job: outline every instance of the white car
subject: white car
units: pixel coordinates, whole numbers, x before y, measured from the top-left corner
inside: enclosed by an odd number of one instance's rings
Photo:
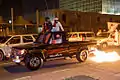
[[[11,52],[11,48],[17,46],[22,45],[31,44],[36,40],[37,36],[37,34],[27,34],[23,35],[13,35],[2,37],[0,37],[0,62],[2,60],[6,57],[10,57]]]
[[[75,41],[87,41],[92,40],[95,36],[94,32],[69,32],[68,35],[68,41],[72,42]]]

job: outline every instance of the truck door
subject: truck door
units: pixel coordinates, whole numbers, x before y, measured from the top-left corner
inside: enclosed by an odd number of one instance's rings
[[[68,48],[68,44],[64,43],[63,42],[63,38],[62,34],[58,33],[56,34],[52,34],[50,41],[50,43],[48,47],[46,48],[48,49],[47,52],[49,55],[54,54],[62,54],[67,52]]]

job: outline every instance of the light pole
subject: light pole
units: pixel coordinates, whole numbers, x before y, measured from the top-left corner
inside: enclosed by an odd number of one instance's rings
[[[37,31],[38,33],[39,21],[39,12],[37,8],[36,13],[36,19]]]
[[[11,8],[11,16],[12,28],[12,32],[14,32],[14,28],[13,21],[13,8]]]

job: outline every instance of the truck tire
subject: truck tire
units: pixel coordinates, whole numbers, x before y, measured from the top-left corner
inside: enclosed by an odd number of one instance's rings
[[[27,57],[25,63],[26,67],[31,70],[37,70],[41,67],[43,66],[43,60],[40,56],[36,55],[32,55],[32,56]]]
[[[4,55],[3,51],[0,50],[0,61],[3,61],[4,59]]]
[[[80,62],[85,62],[88,56],[88,50],[87,49],[83,49],[81,50],[77,53],[76,54],[76,59]]]

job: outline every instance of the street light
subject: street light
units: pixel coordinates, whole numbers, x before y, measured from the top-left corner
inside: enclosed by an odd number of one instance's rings
[[[7,21],[11,24],[12,22],[12,20]]]

